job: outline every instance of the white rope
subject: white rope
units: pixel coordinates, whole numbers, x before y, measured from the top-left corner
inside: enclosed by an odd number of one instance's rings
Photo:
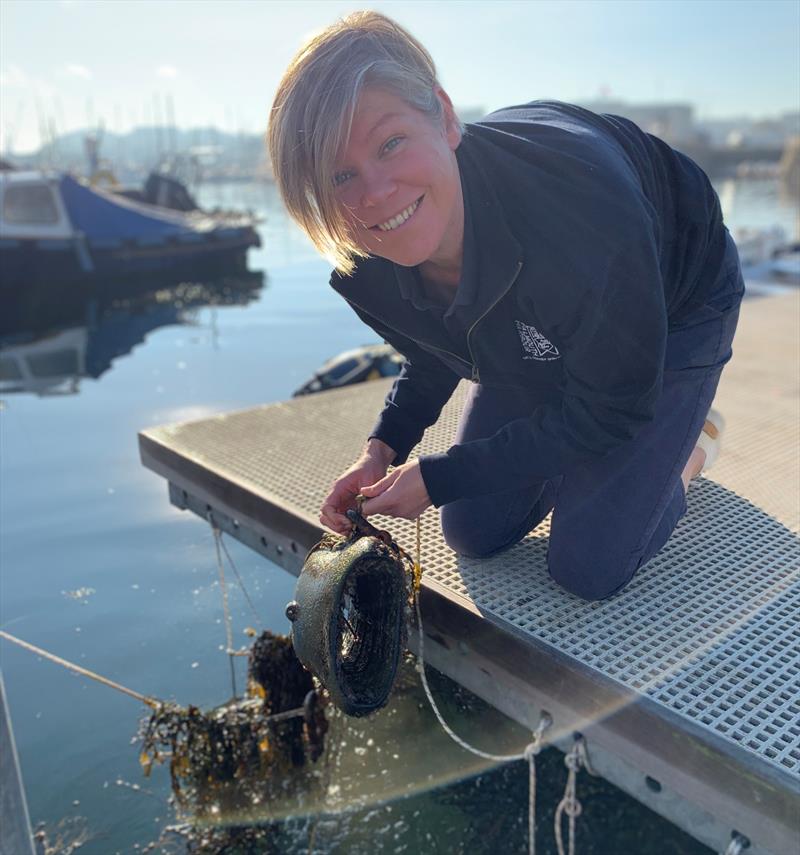
[[[582,812],[582,806],[576,795],[576,781],[578,772],[582,765],[590,775],[597,775],[590,763],[584,737],[576,735],[573,746],[565,756],[564,761],[569,771],[563,797],[557,807],[554,820],[554,828],[558,855],[565,855],[562,834],[562,820],[565,813],[568,818],[568,855],[575,855],[575,835],[576,819]]]
[[[230,614],[224,568],[222,560],[221,549],[221,532],[214,522],[211,512],[209,510],[208,515],[208,519],[211,526],[215,544],[218,574],[219,574],[222,597],[224,617],[226,633],[227,651],[230,654],[233,650],[233,646],[232,623]]]
[[[501,755],[489,753],[475,747],[466,742],[453,731],[444,719],[432,695],[426,676],[424,658],[424,631],[419,601],[419,595],[417,591],[414,596],[418,633],[418,652],[417,667],[425,693],[433,711],[440,724],[449,737],[460,746],[473,754],[486,759],[499,762],[508,762],[526,759],[529,765],[529,814],[528,819],[529,855],[535,855],[536,805],[536,772],[535,759],[541,749],[543,733],[552,725],[552,718],[547,712],[542,711],[539,722],[532,735],[532,739],[521,754]]]
[[[232,691],[233,698],[237,696],[234,663],[233,658],[235,654],[233,644],[232,623],[229,609],[227,589],[221,551],[221,532],[215,523],[210,509],[207,514],[207,518],[212,530],[215,546],[217,565],[220,581],[226,633],[227,649],[226,651],[229,657]]]
[[[260,617],[245,586],[240,574],[229,552],[220,531],[219,541],[222,549],[236,577],[237,581],[244,596],[254,617],[256,624],[260,626],[262,622]]]
[[[141,694],[92,671],[62,658],[30,643],[22,640],[0,629],[0,637],[17,645],[82,676],[87,677],[109,687],[113,688],[142,702],[153,709],[157,709],[166,704],[155,698]]]
[[[20,639],[0,629],[0,637],[34,653],[79,675],[89,678],[130,696],[157,710],[169,706],[166,702],[141,694],[92,671],[55,655],[41,648]],[[304,707],[299,707],[269,715],[259,720],[265,723],[278,722],[307,715]],[[258,705],[262,704],[258,700]]]
[[[536,813],[536,755],[540,749],[532,743],[526,746],[525,753],[528,759],[529,771],[529,796],[528,827],[529,855],[535,855]]]

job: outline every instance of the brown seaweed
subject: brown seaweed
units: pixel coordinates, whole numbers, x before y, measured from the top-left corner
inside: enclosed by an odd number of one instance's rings
[[[308,760],[315,761],[322,753],[326,725],[323,704],[315,691],[311,677],[296,659],[289,638],[265,631],[254,643],[248,658],[248,697],[234,699],[209,711],[167,703],[159,703],[140,729],[142,745],[140,759],[145,775],[150,775],[153,765],[168,760],[173,794],[181,809],[202,820],[240,812],[267,799],[275,780]]]

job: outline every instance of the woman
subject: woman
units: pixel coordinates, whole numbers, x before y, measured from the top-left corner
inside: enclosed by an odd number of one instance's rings
[[[330,284],[374,330],[407,358],[360,458],[335,482],[322,508],[320,522],[341,533],[350,529],[345,512],[359,492],[368,497],[362,512],[414,519],[432,504],[440,508],[444,538],[460,554],[483,557],[512,546],[553,510],[547,567],[554,580],[580,598],[601,599],[619,591],[663,545],[685,511],[688,484],[716,455],[720,418],[709,410],[733,338],[743,286],[736,249],[722,222],[718,199],[704,174],[693,162],[621,117],[598,115],[571,105],[545,100],[497,111],[475,125],[462,126],[424,48],[393,21],[375,12],[351,14],[319,35],[298,53],[279,84],[267,136],[276,180],[290,213],[336,267]],[[408,454],[439,414],[461,377],[473,380],[453,447],[407,462]]]

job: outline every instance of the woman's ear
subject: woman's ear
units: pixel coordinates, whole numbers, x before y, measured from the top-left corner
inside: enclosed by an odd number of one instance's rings
[[[461,123],[456,114],[451,99],[442,87],[436,87],[435,92],[437,97],[442,105],[444,126],[444,133],[450,147],[454,152],[459,145],[462,138],[462,130]]]

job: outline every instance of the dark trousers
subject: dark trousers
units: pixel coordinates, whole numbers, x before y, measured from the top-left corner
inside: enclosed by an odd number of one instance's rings
[[[601,459],[584,464],[551,480],[531,484],[529,488],[456,501],[440,508],[444,540],[455,552],[472,557],[489,557],[520,542],[552,509],[548,562],[549,575],[567,590],[587,600],[600,600],[620,591],[640,568],[662,548],[687,508],[681,474],[696,444],[714,396],[723,367],[729,359],[744,287],[735,246],[731,238],[719,281],[705,303],[668,330],[662,393],[656,405],[654,418],[635,437]],[[459,425],[456,443],[491,436],[509,421],[530,414],[531,406],[523,392],[472,386]]]

